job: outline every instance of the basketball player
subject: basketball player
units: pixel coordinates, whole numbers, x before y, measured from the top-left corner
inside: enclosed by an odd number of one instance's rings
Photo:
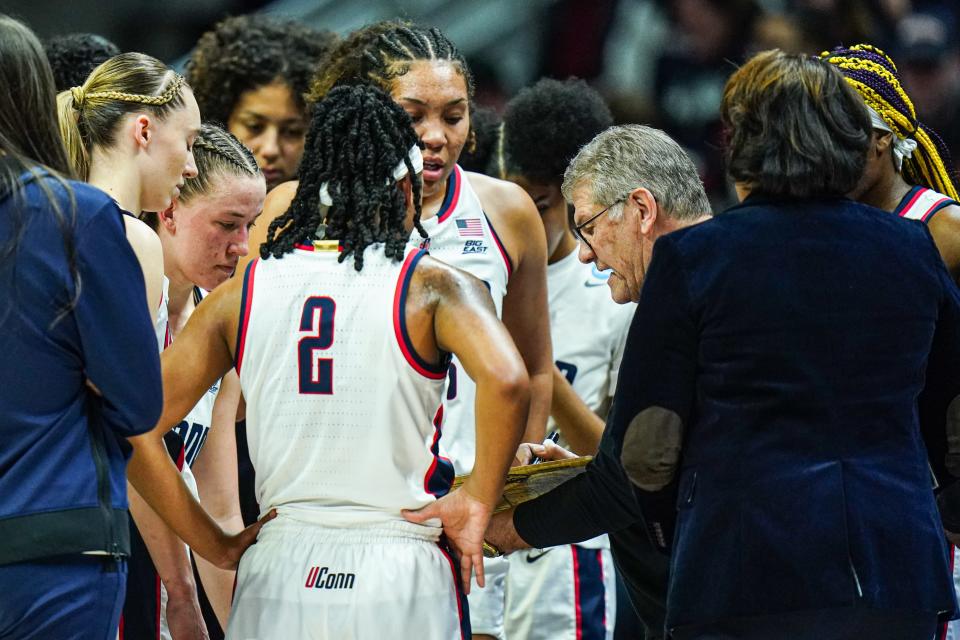
[[[155,328],[161,351],[172,343],[205,295],[232,275],[239,257],[246,254],[248,229],[260,212],[266,192],[264,179],[250,151],[231,135],[215,125],[203,124],[193,147],[198,176],[186,181],[177,200],[159,214],[147,213],[141,217],[158,233],[164,251],[164,299]],[[238,531],[243,528],[239,513],[235,468],[234,423],[239,396],[239,383],[233,371],[210,387],[190,413],[165,436],[165,441],[184,478],[204,506],[224,529]],[[157,572],[150,560],[161,548],[190,580],[193,576],[189,558],[182,543],[145,504],[139,504],[139,526],[145,537],[151,535],[150,555],[136,535],[124,620],[125,638],[145,637],[142,628],[135,633],[131,617],[151,621],[151,637],[156,637],[155,625],[159,619],[159,637],[170,638],[167,587],[161,584],[157,594]],[[204,560],[197,559],[207,595],[225,625],[234,583],[233,571],[219,571]],[[217,449],[212,455],[199,456],[210,434]],[[215,414],[220,417],[211,433]]]
[[[413,246],[428,246],[432,255],[481,279],[490,293],[497,310],[524,359],[531,381],[531,404],[523,442],[542,441],[550,402],[552,368],[546,295],[546,252],[542,228],[528,195],[517,186],[479,174],[463,172],[455,163],[471,138],[469,103],[473,88],[472,76],[462,55],[439,29],[397,22],[383,22],[364,27],[348,36],[323,59],[308,100],[321,99],[334,85],[368,83],[387,91],[409,114],[424,148],[423,195],[424,227],[430,239],[426,244],[417,233],[410,238]],[[464,375],[461,363],[454,356],[449,369],[442,427],[444,449],[458,474],[469,473],[473,466],[476,398],[474,381]],[[475,637],[502,635],[502,589],[505,560],[499,559],[487,563],[488,587],[471,595],[471,620]],[[265,219],[271,219],[284,209],[296,188],[293,184],[276,189],[265,204]],[[479,600],[490,598],[495,602],[489,608]],[[305,153],[303,165],[313,162]]]
[[[316,106],[306,144],[307,163],[291,206],[272,224],[259,259],[208,297],[164,356],[165,407],[161,422],[176,423],[215,380],[236,363],[245,399],[250,450],[256,472],[259,504],[279,513],[242,561],[227,638],[378,637],[469,638],[459,581],[467,591],[472,567],[483,586],[481,535],[499,495],[528,413],[529,382],[521,357],[498,320],[483,283],[407,245],[411,228],[426,236],[420,223],[421,153],[408,116],[383,91],[362,86],[337,88]],[[468,483],[449,494],[453,468],[440,454],[441,397],[449,352],[457,354],[478,386],[477,464]],[[460,573],[439,539],[440,526],[461,562]]]
[[[614,122],[603,98],[583,81],[542,79],[513,98],[506,107],[497,161],[500,176],[525,188],[540,212],[546,234],[548,259],[547,276],[553,353],[555,360],[551,429],[559,428],[561,443],[581,455],[595,454],[604,423],[597,413],[605,415],[616,386],[616,377],[635,304],[618,305],[609,297],[605,274],[577,260],[577,241],[570,230],[568,206],[561,192],[564,171],[579,149]],[[508,556],[509,568],[506,581],[505,634],[507,638],[541,639],[570,638],[612,638],[617,611],[615,575],[606,535],[577,544],[542,550],[523,550]]]
[[[857,44],[848,49],[840,48],[821,54],[822,58],[836,66],[865,101],[873,124],[872,142],[863,176],[853,196],[859,200],[909,219],[920,220],[927,225],[945,263],[954,279],[960,278],[960,207],[957,189],[953,179],[955,170],[947,148],[936,133],[918,121],[913,104],[901,84],[895,62],[881,50],[868,44]],[[927,434],[930,426],[942,425],[942,418],[928,422],[927,416],[944,416],[955,390],[938,388],[941,381],[932,379],[920,397],[921,426]],[[950,482],[945,466],[946,441],[939,435],[932,441],[927,435],[932,470],[943,481]],[[954,621],[940,629],[938,637],[953,640],[960,638],[960,625]],[[957,550],[953,548],[953,577],[956,590],[960,594],[960,567]]]
[[[138,218],[141,211],[164,211],[178,197],[187,180],[198,176],[192,148],[200,129],[200,114],[194,97],[182,78],[157,59],[138,53],[126,53],[113,57],[96,68],[82,85],[58,94],[59,125],[75,174],[111,195],[123,211],[127,236],[139,260],[147,285],[147,298],[152,316],[157,320],[163,305],[164,276],[163,251],[157,234]],[[180,540],[164,526],[132,487],[128,488],[130,508],[136,526],[131,526],[132,551],[121,634],[133,638],[158,637],[161,617],[156,611],[162,584],[170,602],[171,624],[183,638],[203,638],[193,573]],[[139,597],[142,584],[148,583],[150,595]],[[179,452],[173,442],[167,442],[175,461]]]
[[[868,44],[858,44],[847,49],[841,48],[820,55],[825,61],[836,66],[863,98],[869,109],[874,129],[873,138],[864,175],[853,196],[863,202],[908,218],[926,222],[951,275],[960,279],[960,197],[954,182],[954,168],[948,150],[937,134],[918,121],[913,104],[901,85],[896,66],[891,58],[882,51]]]
[[[228,17],[201,36],[186,66],[187,79],[194,91],[204,119],[225,123],[229,131],[253,151],[267,181],[268,190],[295,177],[302,155],[308,116],[303,98],[319,60],[337,39],[330,31],[316,31],[298,22],[257,14]]]

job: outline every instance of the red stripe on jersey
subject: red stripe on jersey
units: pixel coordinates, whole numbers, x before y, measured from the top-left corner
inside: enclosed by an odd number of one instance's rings
[[[241,303],[241,315],[237,335],[237,343],[235,355],[235,367],[238,374],[240,373],[244,353],[246,334],[250,316],[250,312],[253,295],[256,268],[260,259],[254,259],[248,266],[244,279]]]
[[[402,315],[405,311],[406,292],[409,284],[407,277],[413,263],[424,252],[419,251],[411,251],[405,260],[398,276],[395,291],[393,307],[393,323],[396,340],[405,359],[412,368],[424,377],[434,380],[443,379],[446,375],[446,371],[430,371],[422,366],[412,351],[412,346],[409,342],[409,338],[405,333],[403,329]]]
[[[917,200],[927,189],[923,188],[919,188],[916,192],[906,204],[902,207],[898,213],[901,217],[905,217]]]
[[[447,193],[437,217],[438,223],[441,223],[448,219],[457,206],[459,200],[461,183],[463,179],[459,165],[455,165],[453,170],[448,178]]]
[[[936,210],[945,203],[951,199],[945,196],[937,201],[920,217],[920,220],[926,222],[928,217]]]
[[[512,262],[501,241],[491,221],[487,218],[487,222],[496,246],[504,262],[507,273],[507,280],[511,277],[513,269]]]
[[[438,547],[446,559],[450,567],[454,585],[454,596],[457,603],[457,609],[461,632],[461,640],[466,640],[466,639],[463,633],[463,623],[464,619],[461,601],[459,584],[460,576],[458,576],[452,559],[449,554],[442,545],[438,544]]]

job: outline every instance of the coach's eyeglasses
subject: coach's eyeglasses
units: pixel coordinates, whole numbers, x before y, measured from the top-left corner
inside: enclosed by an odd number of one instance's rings
[[[583,229],[595,221],[601,216],[609,211],[612,207],[624,202],[626,198],[621,198],[610,205],[581,224],[572,226],[572,231],[574,236],[588,247],[592,253],[595,253],[592,246],[585,236]]]

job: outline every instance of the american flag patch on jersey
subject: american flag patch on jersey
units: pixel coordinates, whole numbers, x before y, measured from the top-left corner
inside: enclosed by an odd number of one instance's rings
[[[459,219],[455,221],[458,229],[458,233],[460,237],[483,237],[483,230],[480,218],[469,218],[467,219]]]

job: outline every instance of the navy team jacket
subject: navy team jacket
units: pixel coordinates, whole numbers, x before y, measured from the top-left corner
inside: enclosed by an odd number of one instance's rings
[[[935,351],[945,366],[928,374],[942,382],[960,376],[960,298],[925,226],[845,199],[774,201],[753,196],[710,221],[658,238],[629,336],[609,425],[628,476],[644,453],[631,445],[630,430],[652,427],[637,415],[654,406],[654,429],[677,419],[684,429],[677,475],[665,490],[635,490],[648,525],[672,550],[666,626],[699,625],[731,618],[852,607],[937,613],[949,618],[956,606],[945,539],[933,496],[931,474],[918,423],[917,399],[924,387],[930,353]]]
[[[71,204],[67,191],[49,176],[22,174],[27,186],[18,193],[0,195],[0,247],[10,248],[14,217],[25,223],[14,253],[0,253],[0,565],[62,554],[99,551],[121,556],[130,553],[125,476],[129,447],[124,438],[142,433],[154,427],[162,406],[161,378],[155,338],[146,305],[143,274],[125,235],[120,209],[106,194],[84,183],[68,182],[75,199],[74,243],[79,282],[70,276],[61,229],[42,190],[41,181],[54,193],[62,211],[70,216]],[[57,319],[79,287],[79,296],[73,309]],[[87,388],[87,379],[101,391],[100,397]]]

